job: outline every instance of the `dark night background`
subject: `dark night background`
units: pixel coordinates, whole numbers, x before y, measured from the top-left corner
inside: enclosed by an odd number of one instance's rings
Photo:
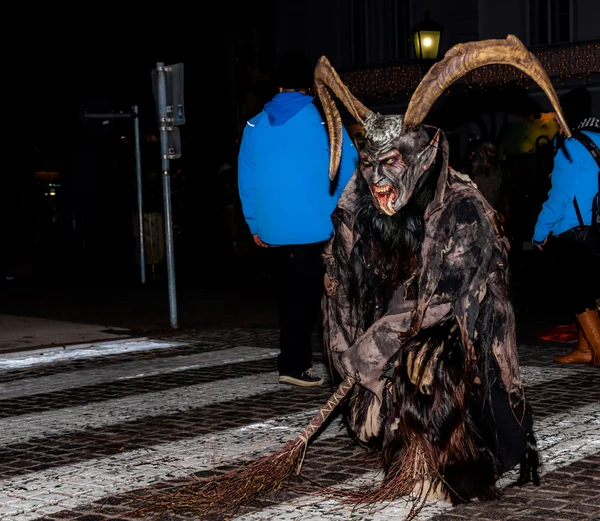
[[[76,10],[50,6],[5,8],[2,47],[4,51],[4,107],[2,135],[3,160],[1,209],[2,267],[7,275],[28,279],[60,277],[110,278],[135,278],[139,269],[135,262],[134,216],[137,212],[136,199],[134,134],[132,120],[114,120],[109,126],[82,118],[82,112],[129,112],[135,103],[140,109],[144,210],[163,212],[159,144],[144,141],[149,134],[158,135],[151,74],[157,63],[184,63],[186,124],[180,127],[183,157],[171,162],[171,185],[178,271],[196,277],[201,263],[223,247],[222,219],[214,215],[220,211],[217,169],[235,136],[235,124],[229,116],[228,44],[235,21],[224,6],[212,6],[209,13],[192,6],[158,9],[147,6],[131,8],[97,4]],[[42,192],[48,188],[34,180],[35,171],[59,171],[60,187],[51,210]]]
[[[5,6],[1,41],[4,52],[0,210],[0,296],[11,294],[8,286],[37,288],[39,296],[50,283],[59,293],[84,281],[95,281],[100,289],[127,284],[136,291],[140,288],[140,267],[136,260],[137,207],[134,130],[131,120],[117,120],[108,125],[82,118],[84,112],[129,112],[135,103],[140,111],[144,212],[162,215],[164,208],[156,107],[152,86],[152,72],[159,61],[167,65],[183,63],[186,123],[181,126],[182,158],[171,161],[171,194],[178,296],[187,291],[195,299],[193,282],[214,287],[253,279],[260,284],[270,277],[265,252],[254,246],[243,219],[231,220],[231,203],[237,195],[218,172],[223,162],[236,163],[236,143],[244,122],[254,115],[275,92],[272,80],[275,52],[298,42],[313,52],[332,54],[346,37],[348,23],[337,3],[324,4],[312,24],[304,24],[294,5],[272,0],[229,0],[217,4],[178,6],[143,4],[30,5]],[[485,94],[457,90],[447,111],[441,101],[437,117],[457,123],[481,110],[540,112],[519,84],[511,97],[507,85]],[[521,154],[526,161],[518,188],[513,194],[530,212],[537,212],[546,193],[550,162],[543,164],[531,154]],[[529,241],[533,223],[518,215],[523,235],[516,242],[517,267],[522,266],[523,293],[538,298],[536,284],[549,293],[536,251],[520,252],[521,239]],[[487,19],[467,16],[477,5],[477,0],[468,0],[456,6],[445,5],[448,28],[455,40],[477,38],[476,30]],[[165,259],[147,269],[148,279],[163,291],[167,268]],[[328,24],[338,24],[338,39],[320,41],[304,31],[327,30]],[[535,174],[535,161],[541,174],[532,196],[522,187]],[[232,251],[231,222],[237,224],[238,253]],[[39,176],[45,172],[59,172],[58,183]],[[390,61],[386,48],[376,46],[382,57]],[[4,299],[10,312],[15,312],[14,300]],[[570,87],[586,78],[568,77]],[[279,19],[273,16],[276,4],[280,8]],[[515,99],[526,104],[517,111]],[[499,92],[499,106],[491,103]],[[414,16],[422,17],[420,3]],[[55,188],[56,197],[46,195]],[[453,154],[461,150],[452,144]]]

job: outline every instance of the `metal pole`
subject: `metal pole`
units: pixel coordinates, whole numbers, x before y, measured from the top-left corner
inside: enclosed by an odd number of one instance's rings
[[[139,236],[140,258],[140,275],[142,284],[146,283],[146,271],[145,260],[144,237],[143,212],[142,183],[141,153],[140,142],[139,113],[139,107],[135,104],[132,108],[134,123],[135,145],[136,168],[137,190],[138,214]]]
[[[107,120],[114,119],[128,119],[132,117],[132,115],[128,113],[122,113],[124,112],[116,113],[90,113],[84,112],[85,119],[103,119]]]
[[[169,170],[170,164],[168,157],[168,129],[167,110],[166,87],[166,80],[164,63],[158,61],[157,65],[158,85],[158,98],[161,152],[161,157],[163,185],[163,193],[165,217],[165,223],[167,258],[169,296],[170,324],[172,328],[178,328],[177,315],[177,309],[175,287],[174,260],[172,218],[170,191],[170,174]]]
[[[145,259],[143,225],[142,173],[141,168],[141,160],[140,139],[138,105],[132,106],[132,113],[90,113],[84,112],[85,119],[101,119],[105,120],[120,119],[133,119],[134,123],[135,139],[137,199],[138,205],[138,219],[140,243],[140,261],[141,283],[146,283],[145,264]]]

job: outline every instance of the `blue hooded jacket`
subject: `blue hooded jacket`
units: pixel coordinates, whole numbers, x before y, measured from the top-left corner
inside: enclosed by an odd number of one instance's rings
[[[252,234],[257,234],[262,241],[273,246],[316,243],[330,239],[333,233],[331,215],[344,188],[356,168],[358,153],[348,134],[344,128],[340,169],[335,181],[331,182],[328,175],[330,150],[326,125],[311,96],[298,92],[284,92],[275,96],[257,116],[248,121],[243,133],[238,160],[238,185],[244,216]]]
[[[533,239],[533,244],[542,244],[550,234],[556,236],[579,225],[579,223],[573,202],[575,196],[585,225],[589,225],[591,221],[592,199],[598,191],[598,166],[590,153],[582,143],[575,138],[565,139],[564,145],[569,157],[565,153],[562,146],[557,152],[554,158],[554,166],[551,176],[551,187],[548,193],[548,198],[543,205],[535,227]],[[584,131],[596,144],[600,147],[600,133]]]

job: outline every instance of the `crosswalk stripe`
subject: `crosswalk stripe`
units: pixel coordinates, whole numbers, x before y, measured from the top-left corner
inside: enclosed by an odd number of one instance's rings
[[[279,354],[278,350],[247,346],[235,346],[219,350],[207,350],[196,354],[167,357],[160,359],[138,360],[91,369],[82,369],[75,371],[68,370],[58,375],[26,377],[6,382],[0,382],[0,399],[10,399],[98,384],[131,378],[139,378],[188,370],[273,358]],[[543,368],[539,367],[523,366],[521,372],[526,385],[530,386],[562,375],[566,376],[582,370],[574,366]],[[140,344],[139,349],[164,349],[174,347],[172,343],[164,344],[159,342],[150,347]],[[19,362],[15,361],[11,368],[27,366],[31,361],[26,357]],[[99,352],[89,353],[83,348],[80,357],[99,356]],[[119,349],[130,350],[129,340],[119,344]],[[108,346],[104,354],[113,354],[119,351]],[[7,361],[0,358],[0,367]],[[43,362],[48,363],[58,360],[54,358]]]
[[[526,388],[531,388],[532,386],[541,384],[550,381],[575,375],[587,370],[587,367],[567,366],[560,366],[547,367],[527,366],[521,366],[520,369],[521,376]]]
[[[32,367],[71,360],[80,360],[115,354],[128,353],[159,349],[166,349],[174,347],[187,345],[187,343],[179,341],[169,341],[157,339],[138,338],[113,341],[106,341],[89,344],[80,344],[72,346],[56,347],[32,351],[9,353],[3,353],[0,359],[0,371],[5,371]]]
[[[191,410],[215,403],[250,397],[259,394],[278,390],[282,387],[277,381],[278,372],[270,372],[247,376],[227,380],[227,385],[222,381],[186,386],[166,391],[160,391],[88,404],[81,406],[4,418],[0,419],[1,444],[6,445],[44,436],[56,436],[88,429],[98,429],[119,423],[142,419],[153,416],[170,415]]]
[[[153,449],[141,449],[105,458],[96,458],[72,465],[67,465],[0,481],[0,505],[12,505],[17,508],[14,499],[22,500],[18,505],[21,514],[35,511],[42,506],[60,506],[64,508],[72,508],[98,498],[94,491],[103,490],[103,495],[114,495],[162,481],[169,478],[186,477],[197,470],[210,470],[214,466],[244,458],[250,458],[282,445],[301,431],[317,410],[312,410],[223,432],[165,444]],[[332,436],[337,430],[333,427],[327,435]],[[35,503],[21,502],[35,498]],[[21,521],[17,516],[13,521]]]
[[[184,371],[192,369],[212,367],[251,361],[274,358],[278,355],[278,351],[248,346],[240,346],[223,350],[207,351],[190,355],[167,357],[160,359],[138,360],[117,364],[113,364],[94,369],[84,369],[62,372],[57,375],[24,378],[0,383],[0,399],[8,399],[47,393],[84,386],[102,384],[125,379],[140,378],[157,375]]]
[[[156,483],[165,479],[189,476],[193,472],[211,469],[222,464],[234,462],[242,458],[251,458],[276,450],[298,434],[316,411],[304,412],[222,432],[162,445],[152,449],[142,449],[106,458],[99,458],[0,481],[0,505],[16,505],[13,499],[36,501],[17,504],[21,514],[36,511],[43,506],[58,506],[69,509],[98,497],[98,491],[102,490],[102,495],[113,495]],[[600,451],[600,412],[595,404],[544,419],[537,426],[538,442],[544,458],[545,471],[568,464]],[[325,499],[316,495],[303,498],[309,505],[295,505],[293,516],[285,520],[306,519],[312,505],[320,505]],[[388,502],[382,515],[388,516],[405,511],[405,501]],[[277,512],[290,512],[290,504],[284,503],[262,512],[262,516],[274,515],[263,519],[277,519]],[[331,424],[318,439],[323,439],[336,435],[340,429]],[[334,517],[326,517],[324,511],[318,510],[324,521],[338,519],[340,513],[334,509]],[[22,521],[19,517],[10,516],[11,521]],[[372,517],[373,521],[384,518]]]
[[[278,372],[268,372],[253,375],[153,392],[38,413],[0,418],[1,445],[5,445],[45,436],[56,436],[88,429],[97,429],[149,417],[188,411],[208,405],[280,390],[281,386],[277,381]],[[88,370],[75,371],[70,375],[54,375],[46,377],[24,379],[24,383],[20,384],[21,380],[7,383],[5,388],[0,386],[2,399],[14,398],[36,394],[43,394],[75,386],[79,383],[86,385],[104,383],[126,377],[133,377],[132,373],[141,371],[141,376],[147,376],[142,367],[136,367],[146,361],[135,361],[115,367],[108,367],[98,371]],[[219,356],[223,360],[223,353],[208,352],[207,353],[170,358],[162,369],[166,372],[181,370],[192,367],[215,367]],[[276,352],[257,348],[242,347],[231,349],[223,363],[233,363],[276,356]],[[541,371],[533,367],[525,367],[522,371],[527,382],[532,385],[555,379],[558,374],[562,375],[566,371],[547,368]],[[315,369],[321,374],[326,374],[327,370],[324,364],[315,364]],[[148,361],[148,367],[152,367],[152,361]]]

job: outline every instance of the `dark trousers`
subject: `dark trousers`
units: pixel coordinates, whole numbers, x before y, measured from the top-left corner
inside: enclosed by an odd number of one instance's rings
[[[312,366],[312,354],[311,339],[320,310],[321,303],[324,287],[323,279],[324,269],[322,254],[326,242],[282,247],[278,252],[280,256],[277,275],[278,279],[279,316],[280,324],[280,354],[278,358],[279,373],[297,377]]]
[[[544,256],[548,266],[546,284],[551,293],[549,297],[549,301],[553,307],[571,317],[595,306],[596,299],[600,298],[600,257],[591,253],[586,246],[572,240],[568,233],[555,237],[551,237],[544,248]]]

